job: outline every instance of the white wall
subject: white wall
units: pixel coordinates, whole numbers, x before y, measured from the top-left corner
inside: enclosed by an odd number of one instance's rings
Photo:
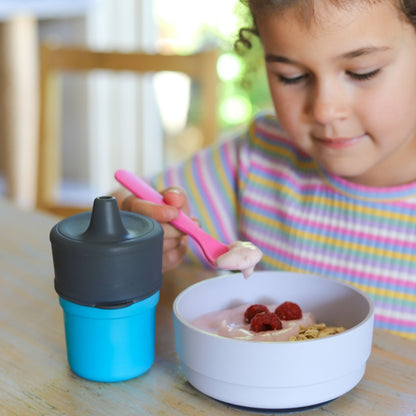
[[[162,169],[163,163],[163,135],[152,82],[149,76],[138,76],[134,74],[110,74],[102,72],[90,76],[88,92],[89,138],[90,148],[89,177],[93,186],[99,189],[111,189],[114,183],[113,178],[114,171],[118,168],[129,169],[143,176],[152,174]],[[96,8],[91,10],[87,17],[87,45],[95,49],[118,50],[122,51],[139,50],[154,53],[157,34],[153,16],[152,1],[145,0],[101,0]]]
[[[96,196],[108,193],[118,185],[113,178],[114,171],[119,168],[129,169],[142,176],[152,175],[163,168],[163,133],[152,80],[148,77],[129,73],[112,73],[108,71],[97,71],[89,75],[67,74],[63,75],[62,92],[62,118],[61,128],[63,184],[61,199],[67,202],[84,204],[89,202]],[[60,44],[80,45],[100,50],[130,51],[135,50],[154,52],[157,34],[157,30],[153,15],[152,0],[95,0],[84,17],[42,21],[39,26],[41,41],[51,41]]]

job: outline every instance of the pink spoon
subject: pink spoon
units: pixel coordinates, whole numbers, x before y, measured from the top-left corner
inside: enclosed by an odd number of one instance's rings
[[[209,262],[210,262],[216,266],[216,259],[223,254],[227,252],[230,249],[224,244],[215,239],[199,227],[194,221],[181,211],[179,209],[178,217],[170,223],[176,227],[176,228],[190,236],[196,241],[201,248]],[[142,180],[130,172],[122,169],[120,169],[115,172],[115,179],[128,190],[134,194],[138,198],[158,204],[167,204],[163,201],[163,197],[155,190]]]

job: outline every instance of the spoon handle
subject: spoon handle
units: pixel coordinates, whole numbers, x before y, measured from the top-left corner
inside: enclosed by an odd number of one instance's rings
[[[203,230],[190,218],[179,209],[177,219],[171,221],[171,224],[194,239],[200,246],[208,260],[214,264],[218,257],[228,251],[228,247],[215,239]],[[123,169],[118,169],[115,174],[115,177],[117,181],[137,197],[158,204],[166,204],[159,193],[145,182],[132,173]]]

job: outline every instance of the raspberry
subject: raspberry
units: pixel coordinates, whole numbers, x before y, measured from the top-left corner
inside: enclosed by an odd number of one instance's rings
[[[255,315],[251,321],[250,328],[251,331],[258,332],[282,329],[282,324],[281,322],[275,313],[267,312],[260,312]]]
[[[284,320],[292,320],[301,319],[302,317],[302,311],[298,304],[292,302],[286,301],[280,305],[276,308],[274,313],[281,319]]]
[[[254,304],[247,308],[244,315],[244,320],[246,323],[250,323],[254,316],[259,313],[264,312],[269,312],[268,308],[264,305],[260,304]]]

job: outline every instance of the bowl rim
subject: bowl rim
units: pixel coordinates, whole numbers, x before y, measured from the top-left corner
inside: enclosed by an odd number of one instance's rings
[[[240,272],[230,272],[232,273],[222,274],[211,277],[205,279],[190,285],[179,293],[174,300],[172,308],[174,317],[183,325],[189,329],[210,337],[226,342],[238,342],[254,344],[268,344],[272,345],[279,344],[292,344],[287,341],[263,341],[259,340],[255,341],[247,339],[230,338],[219,335],[196,327],[182,317],[178,310],[178,305],[182,298],[186,296],[188,292],[192,290],[197,286],[208,284],[214,280],[223,280],[231,278],[236,278],[244,275]],[[319,338],[296,341],[296,344],[307,342],[329,342],[335,337],[347,336],[352,331],[366,325],[368,321],[374,318],[375,305],[369,295],[357,287],[338,278],[309,273],[282,271],[266,270],[268,271],[256,271],[248,278],[252,279],[255,278],[254,274],[258,274],[263,275],[273,273],[281,275],[293,275],[312,276],[321,279],[331,281],[351,289],[356,292],[364,298],[369,306],[369,310],[365,318],[355,325],[340,333],[325,337]]]

